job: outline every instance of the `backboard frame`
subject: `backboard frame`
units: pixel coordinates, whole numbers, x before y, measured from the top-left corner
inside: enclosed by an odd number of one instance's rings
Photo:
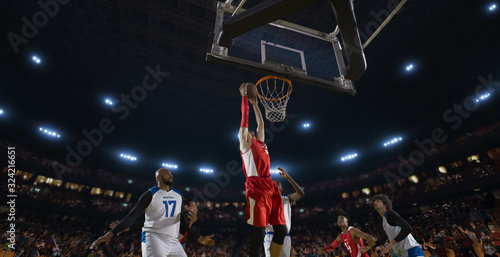
[[[239,58],[233,57],[228,55],[228,48],[232,46],[234,38],[260,26],[260,23],[253,27],[248,27],[248,18],[256,19],[251,15],[257,15],[267,9],[273,7],[273,3],[267,4],[272,1],[267,1],[248,10],[240,8],[236,14],[237,7],[231,5],[231,1],[224,2],[218,2],[214,34],[206,56],[207,61],[228,65],[269,75],[285,77],[292,80],[332,90],[351,95],[355,95],[356,91],[353,81],[359,78],[366,69],[366,62],[357,27],[351,0],[340,0],[344,3],[338,4],[339,0],[335,0],[331,2],[337,16],[343,16],[344,22],[338,22],[338,25],[332,33],[326,33],[282,20],[278,19],[267,23],[270,25],[332,43],[333,48],[340,76],[334,77],[331,81],[307,75],[302,69],[279,63],[269,62],[259,63]],[[346,38],[342,29],[344,24],[344,30],[348,30],[345,24],[352,25],[354,21],[355,26],[355,31],[348,31],[347,36],[354,39],[349,42],[341,42],[337,36],[340,32],[344,38]],[[224,21],[224,13],[233,13],[233,16]],[[242,22],[247,22],[243,29],[238,28]],[[295,0],[274,0],[279,3]],[[228,28],[232,31],[230,36],[225,33]],[[307,1],[309,5],[320,1]],[[344,59],[344,53],[349,62],[348,64]],[[340,15],[337,9],[341,9],[342,14]],[[278,16],[285,17],[281,12]],[[345,46],[343,51],[341,44]],[[268,6],[261,6],[266,3]],[[274,19],[273,16],[268,19]]]

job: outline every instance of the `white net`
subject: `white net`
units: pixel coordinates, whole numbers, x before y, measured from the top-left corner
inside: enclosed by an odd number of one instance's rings
[[[268,76],[263,78],[257,82],[256,87],[256,91],[261,102],[265,108],[265,113],[266,119],[272,122],[281,122],[285,119],[286,115],[286,107],[292,91],[292,85],[289,80],[273,76]]]

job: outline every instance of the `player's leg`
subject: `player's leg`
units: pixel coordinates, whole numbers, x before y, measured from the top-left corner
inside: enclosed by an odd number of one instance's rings
[[[283,248],[281,252],[281,257],[290,257],[291,255],[291,238],[288,234],[284,239]]]
[[[266,257],[270,257],[270,249],[273,236],[273,234],[268,234],[272,232],[267,232],[264,239],[264,249],[265,255]]]
[[[265,235],[265,228],[267,225],[269,220],[268,218],[271,211],[271,199],[270,194],[266,194],[266,192],[261,192],[253,189],[251,190],[247,190],[247,196],[246,194],[247,202],[246,210],[247,218],[247,223],[253,226],[252,238],[251,238],[249,254],[250,257],[258,257],[262,246]]]
[[[169,252],[169,242],[160,236],[154,233],[148,232],[146,232],[144,237],[142,238],[144,239],[142,245],[142,256],[145,257],[166,257]]]
[[[252,237],[250,243],[249,256],[252,257],[258,257],[260,256],[260,252],[265,235],[265,227],[253,227]]]
[[[271,257],[279,257],[281,253],[283,246],[284,239],[287,233],[286,223],[284,215],[283,205],[281,195],[277,186],[273,183],[275,189],[272,196],[272,207],[269,222],[273,227],[274,232],[273,239],[271,244],[270,251]]]
[[[279,257],[281,254],[283,247],[284,239],[286,235],[286,225],[273,225],[274,234],[270,249],[270,253],[271,257]]]
[[[167,255],[170,257],[187,257],[187,255],[183,247],[177,239],[170,239],[170,253]]]

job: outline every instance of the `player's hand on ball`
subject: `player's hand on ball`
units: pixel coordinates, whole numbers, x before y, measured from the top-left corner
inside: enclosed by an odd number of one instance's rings
[[[247,85],[249,84],[245,83],[242,83],[239,88],[239,91],[242,97],[247,96]]]
[[[281,167],[277,167],[278,171],[279,169],[279,174],[284,178],[286,179],[290,178],[290,177],[286,171],[282,168]]]
[[[248,99],[251,104],[255,106],[256,105],[258,105],[258,102],[256,96],[253,98],[252,99],[249,95]]]

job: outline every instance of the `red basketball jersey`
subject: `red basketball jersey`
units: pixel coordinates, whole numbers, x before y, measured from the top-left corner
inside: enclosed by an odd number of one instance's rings
[[[345,236],[342,232],[340,236],[342,241],[349,252],[351,257],[369,257],[369,256],[366,252],[362,254],[359,250],[360,247],[364,247],[364,245],[362,240],[360,237],[358,243],[355,243],[350,232],[350,231],[352,227],[349,227],[347,233],[346,231]]]
[[[270,159],[268,150],[267,146],[264,142],[257,140],[252,136],[252,143],[250,149],[244,153],[240,153],[243,161],[243,170],[247,178],[254,177],[270,177]]]

